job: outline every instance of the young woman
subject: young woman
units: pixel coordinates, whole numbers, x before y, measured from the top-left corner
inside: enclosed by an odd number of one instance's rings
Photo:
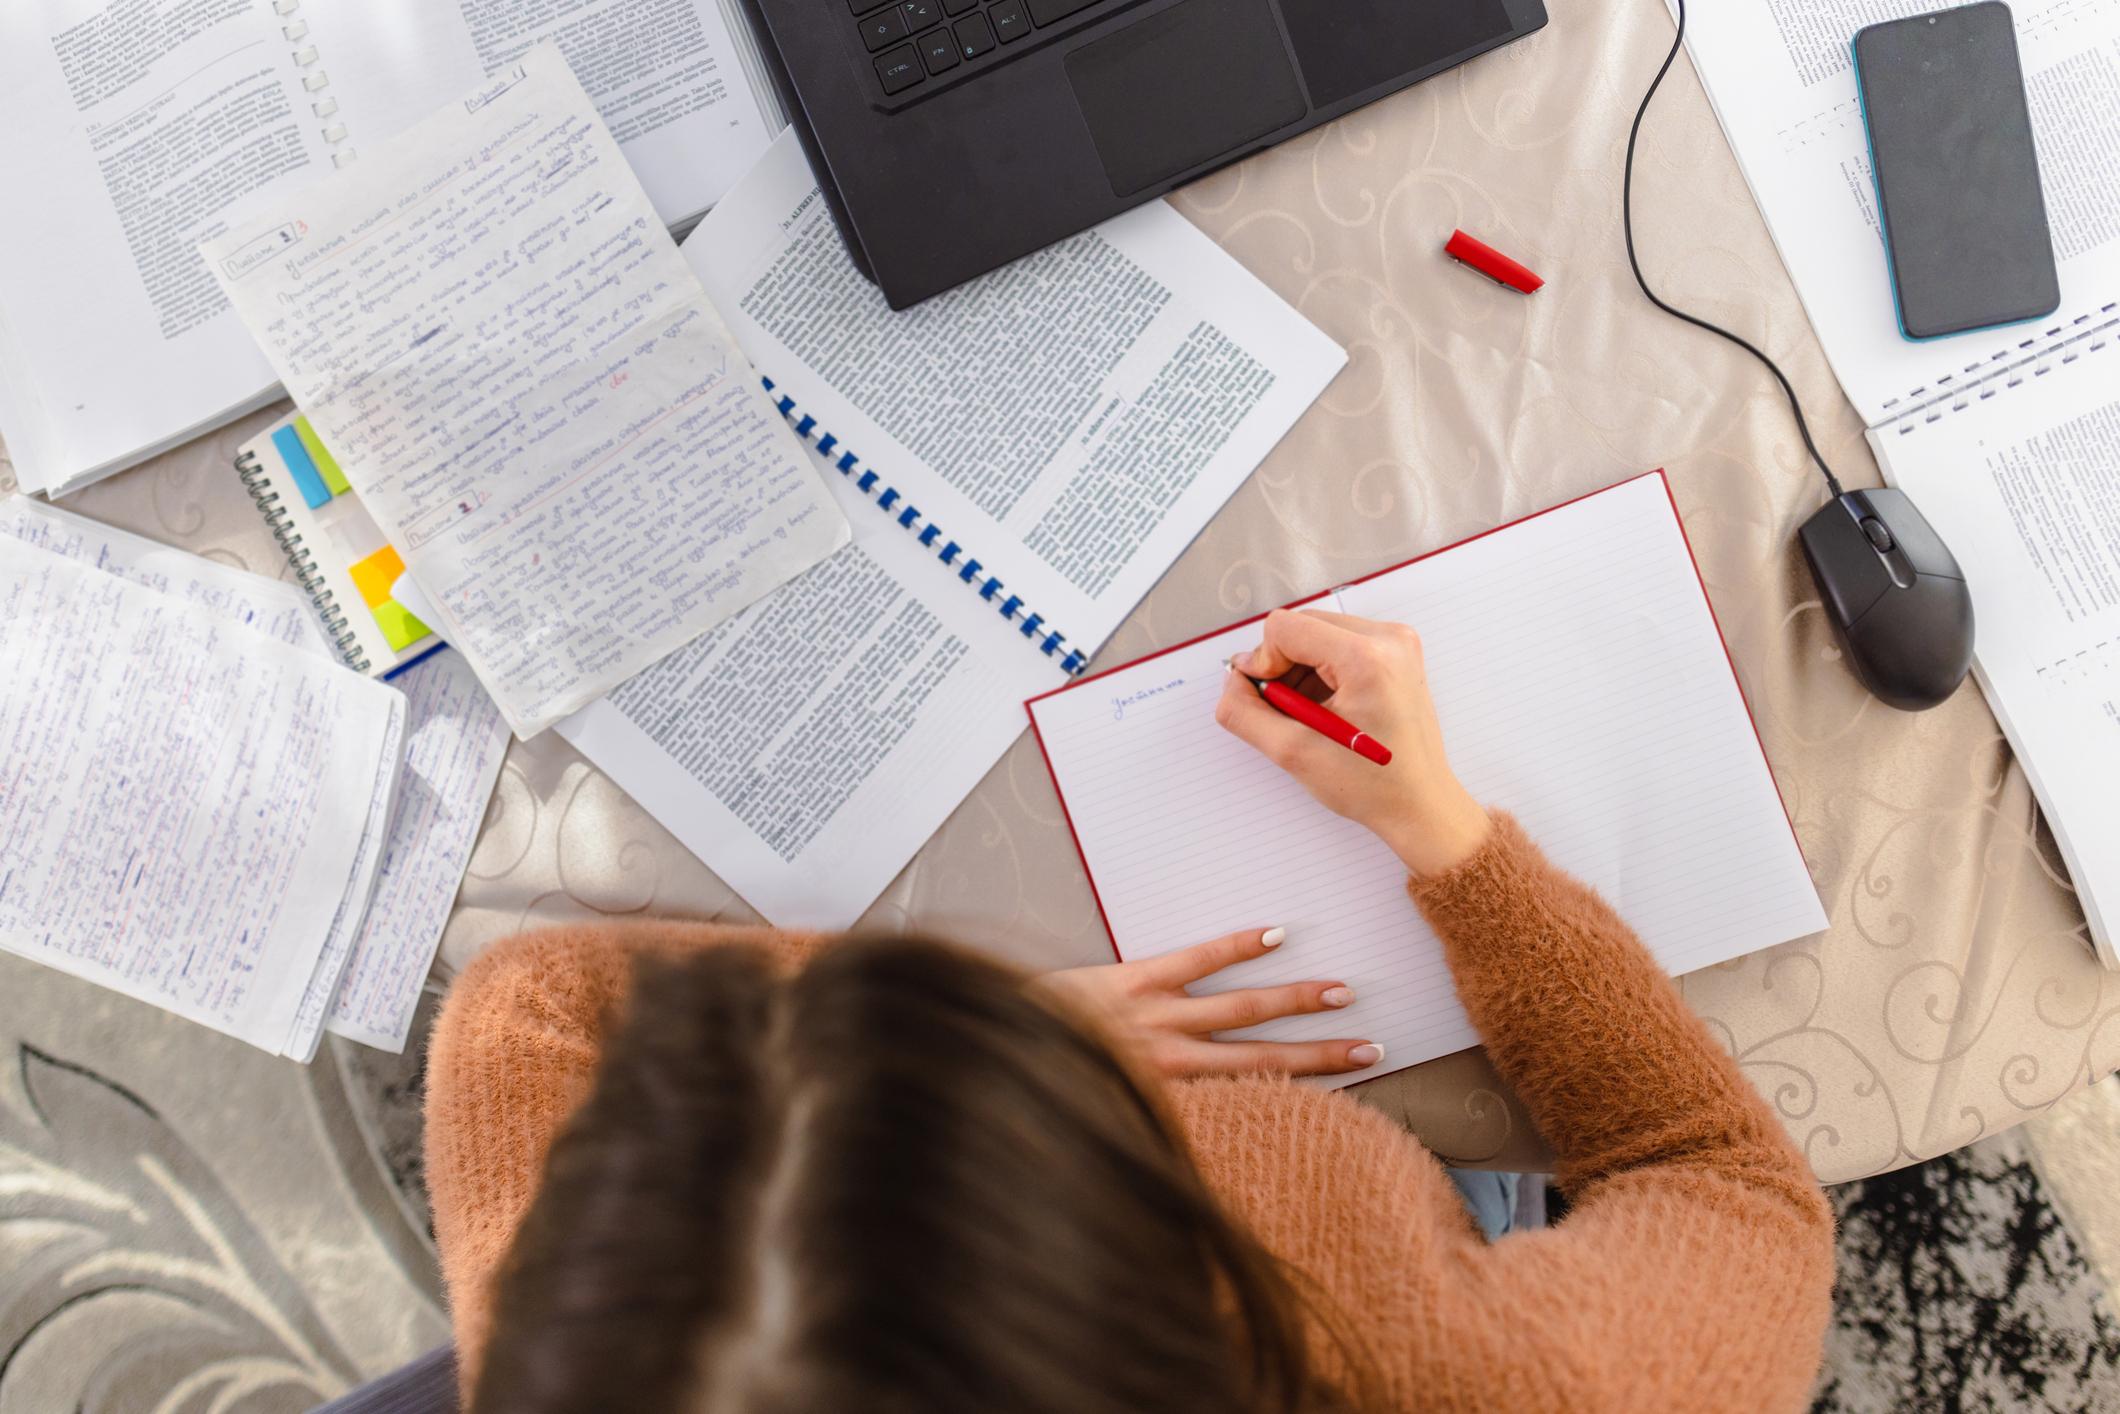
[[[1187,985],[1299,937],[1265,925],[1163,959],[1030,978],[931,941],[824,940],[681,922],[553,930],[497,946],[461,976],[438,1028],[429,1070],[428,1172],[468,1404],[476,1410],[744,1414],[790,1411],[994,1412],[1800,1409],[1816,1370],[1832,1278],[1831,1217],[1819,1189],[1774,1117],[1620,920],[1592,892],[1553,869],[1510,818],[1482,810],[1450,773],[1412,632],[1321,612],[1271,615],[1249,673],[1315,677],[1336,711],[1395,747],[1382,769],[1282,718],[1233,676],[1217,718],[1399,854],[1491,1056],[1555,1148],[1572,1211],[1555,1228],[1485,1241],[1436,1160],[1379,1113],[1285,1075],[1364,1069],[1381,1057],[1361,1038],[1290,1046],[1214,1040],[1215,1032],[1346,1001],[1336,981],[1190,998]]]

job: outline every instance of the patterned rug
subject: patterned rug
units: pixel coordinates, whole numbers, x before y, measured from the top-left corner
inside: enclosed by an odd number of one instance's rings
[[[1957,1414],[1961,1411],[2120,1411],[2120,1322],[2054,1207],[2016,1134],[2010,1132],[1922,1165],[1832,1189],[1840,1224],[1836,1313],[1814,1414],[1864,1414],[1912,1410]]]

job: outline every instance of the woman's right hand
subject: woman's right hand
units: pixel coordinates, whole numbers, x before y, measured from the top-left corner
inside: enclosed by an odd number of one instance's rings
[[[1276,610],[1265,619],[1263,644],[1235,660],[1216,710],[1217,721],[1301,781],[1326,807],[1373,830],[1419,877],[1443,873],[1472,856],[1489,835],[1491,821],[1450,769],[1426,678],[1419,637],[1409,626],[1314,610]],[[1311,680],[1325,688],[1322,704],[1390,749],[1393,759],[1382,767],[1295,722],[1265,702],[1250,680],[1291,677],[1293,686]]]

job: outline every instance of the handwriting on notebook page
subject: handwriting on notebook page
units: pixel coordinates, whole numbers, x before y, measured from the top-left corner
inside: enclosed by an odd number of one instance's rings
[[[1453,768],[1482,802],[1515,813],[1555,863],[1598,887],[1675,973],[1813,932],[1825,925],[1659,476],[1628,483],[1337,592],[1344,612],[1416,625]],[[1213,721],[1227,657],[1260,641],[1258,624],[1243,625],[1033,702],[1032,712],[1106,919],[1123,957],[1151,956],[1238,928],[1284,925],[1289,943],[1209,984],[1217,989],[1313,979],[1345,981],[1358,996],[1352,1009],[1273,1022],[1259,1032],[1274,1039],[1364,1038],[1383,1044],[1392,1065],[1415,1063],[1474,1043],[1439,942],[1406,895],[1404,867],[1370,832],[1320,806],[1301,785]]]
[[[436,627],[467,656],[519,734],[530,735],[695,637],[845,543],[846,523],[678,252],[563,59],[549,46],[345,171],[205,249],[238,309],[445,621]]]
[[[389,794],[403,711],[396,692],[194,604],[0,534],[0,741],[8,744],[0,778],[0,939],[9,949],[124,991],[276,1051],[288,1044],[291,1021],[342,906],[365,893],[358,822]]]

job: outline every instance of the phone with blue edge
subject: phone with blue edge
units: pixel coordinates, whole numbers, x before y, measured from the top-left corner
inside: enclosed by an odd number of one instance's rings
[[[1852,51],[1900,330],[1909,339],[1927,339],[2033,320],[2054,312],[2060,301],[2058,277],[2011,11],[2001,0],[1982,2],[1872,25],[1855,34]]]

